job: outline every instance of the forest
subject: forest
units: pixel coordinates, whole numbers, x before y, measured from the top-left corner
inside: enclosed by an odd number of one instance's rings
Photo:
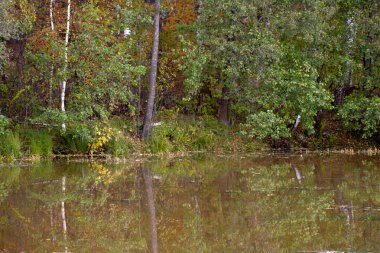
[[[108,154],[120,157],[138,153],[170,153],[208,150],[224,152],[252,152],[269,148],[287,149],[294,148],[322,149],[333,148],[378,148],[380,141],[380,2],[376,0],[106,0],[0,0],[0,156],[11,159],[23,156],[42,156],[76,154],[94,155]]]

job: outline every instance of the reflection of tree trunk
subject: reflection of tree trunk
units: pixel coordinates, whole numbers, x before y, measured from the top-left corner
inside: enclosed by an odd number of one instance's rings
[[[302,180],[302,176],[300,172],[297,167],[293,164],[291,164],[291,166],[295,173],[296,179],[299,184],[301,184]]]
[[[67,228],[66,217],[65,202],[63,201],[61,201],[61,208],[62,222],[63,230],[64,240],[66,243],[67,239]],[[63,177],[62,178],[62,190],[63,194],[65,194],[66,186],[66,176],[65,176]],[[68,252],[68,248],[69,247],[65,246],[65,252]]]
[[[219,121],[226,125],[229,125],[229,104],[228,93],[228,89],[225,85],[222,89],[222,93],[220,103],[219,105],[218,116]]]
[[[53,241],[57,240],[56,239],[54,231],[54,211],[53,207],[51,207],[49,208],[50,216],[50,222],[51,236],[51,240]]]
[[[344,201],[343,192],[337,190],[335,194],[335,201],[339,208],[341,212],[345,215],[346,219],[345,223],[346,225],[350,225],[352,223],[354,227],[354,214],[352,202],[349,205]]]
[[[158,247],[157,230],[155,218],[156,217],[155,210],[154,196],[153,189],[153,185],[151,173],[149,170],[144,168],[142,171],[146,189],[148,206],[149,212],[150,225],[151,239],[152,252],[154,253],[158,253]]]

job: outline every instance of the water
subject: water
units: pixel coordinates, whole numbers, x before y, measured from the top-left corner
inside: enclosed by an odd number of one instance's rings
[[[200,252],[380,252],[380,157],[341,155],[275,155],[266,155],[249,157],[227,156],[204,156],[156,160],[123,164],[107,164],[103,162],[54,161],[18,166],[0,167],[0,252]]]

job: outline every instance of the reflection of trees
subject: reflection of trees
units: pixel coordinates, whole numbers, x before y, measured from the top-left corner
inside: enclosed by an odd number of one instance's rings
[[[315,160],[301,160],[239,159],[218,157],[214,159],[188,159],[162,160],[144,165],[145,170],[139,170],[137,166],[75,163],[65,164],[48,164],[27,168],[1,169],[0,181],[6,194],[0,207],[0,250],[35,252],[63,252],[66,245],[71,252],[146,252],[158,250],[158,237],[161,252],[288,252],[333,250],[342,251],[379,251],[378,241],[380,237],[378,208],[380,204],[379,188],[380,176],[377,165],[368,162],[362,163],[346,161],[342,164],[337,163],[335,157]],[[350,225],[346,224],[347,217],[342,206],[353,206]],[[65,202],[65,214],[67,225],[67,241],[63,229],[62,202]],[[62,177],[66,177],[65,192],[62,191]]]
[[[157,233],[156,220],[156,216],[153,187],[151,171],[143,167],[142,172],[145,184],[147,199],[147,203],[149,214],[150,227],[151,243],[151,248],[153,253],[158,253],[158,242]]]
[[[66,243],[67,239],[67,228],[66,213],[65,202],[63,199],[61,202],[61,206],[62,224],[64,240]],[[62,179],[62,193],[65,194],[66,188],[66,176],[63,176]],[[65,244],[65,252],[69,251],[68,250],[68,248]]]
[[[18,215],[10,208],[0,208],[0,216],[11,217],[8,221],[6,227],[1,226],[0,230],[7,231],[4,236],[0,234],[0,250],[7,249],[30,252],[61,252],[65,250],[72,252],[106,252],[139,251],[145,248],[145,239],[139,236],[137,229],[139,221],[134,209],[134,196],[130,194],[136,177],[130,177],[131,169],[126,169],[124,173],[118,175],[117,185],[108,185],[110,173],[100,173],[87,164],[70,164],[73,168],[63,173],[69,175],[61,177],[66,166],[57,165],[57,170],[50,170],[50,175],[46,174],[41,178],[37,168],[28,169],[31,176],[27,179],[19,177],[20,185],[15,185],[12,193],[5,202],[10,207],[14,207]],[[123,190],[113,194],[113,187]],[[131,205],[124,205],[125,197]],[[105,176],[104,180],[98,177]]]

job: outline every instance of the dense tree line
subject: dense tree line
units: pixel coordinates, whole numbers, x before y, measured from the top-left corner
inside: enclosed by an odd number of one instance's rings
[[[380,130],[380,5],[377,0],[164,0],[160,1],[126,0],[99,1],[56,0],[2,0],[0,4],[0,120],[4,126],[10,119],[15,122],[41,124],[66,128],[78,124],[92,126],[93,121],[105,122],[114,115],[122,115],[126,121],[137,122],[137,129],[142,130],[142,118],[146,115],[143,136],[147,137],[155,113],[167,109],[190,115],[212,115],[228,126],[241,126],[241,132],[251,137],[276,139],[291,137],[296,131],[310,135],[321,129],[322,118],[329,114],[349,130],[364,138],[378,138]],[[153,73],[157,58],[157,74]]]

